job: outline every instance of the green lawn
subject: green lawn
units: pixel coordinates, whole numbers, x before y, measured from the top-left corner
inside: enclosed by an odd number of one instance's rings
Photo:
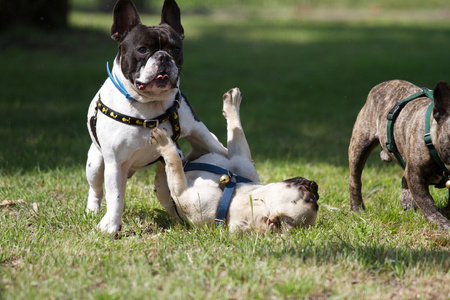
[[[233,235],[224,230],[207,228],[187,228],[175,223],[162,210],[153,193],[154,168],[139,172],[128,182],[122,232],[116,240],[92,230],[101,218],[84,215],[88,188],[84,173],[84,166],[90,141],[85,123],[88,104],[106,78],[105,61],[113,61],[118,46],[109,37],[111,16],[76,12],[71,15],[72,31],[43,33],[27,28],[0,33],[1,88],[0,106],[0,200],[18,201],[15,205],[0,207],[0,299],[269,299],[274,298],[297,299],[448,299],[450,295],[450,234],[436,229],[425,221],[420,211],[403,211],[399,205],[401,167],[380,163],[377,151],[373,154],[363,175],[363,190],[367,211],[356,214],[349,211],[347,149],[353,123],[371,87],[383,81],[399,78],[430,88],[440,79],[449,80],[450,20],[430,17],[417,21],[404,11],[396,22],[395,14],[368,15],[364,18],[356,11],[347,11],[344,18],[337,18],[329,11],[322,17],[316,12],[301,18],[246,14],[185,15],[182,20],[185,30],[185,59],[181,86],[202,121],[225,143],[225,122],[221,114],[222,94],[230,88],[239,86],[244,97],[241,109],[242,122],[261,178],[264,182],[283,180],[296,175],[318,182],[321,208],[316,226],[284,236],[251,234]],[[431,189],[437,204],[442,207],[448,200],[448,191]],[[156,16],[142,16],[143,23],[151,25],[158,22]]]

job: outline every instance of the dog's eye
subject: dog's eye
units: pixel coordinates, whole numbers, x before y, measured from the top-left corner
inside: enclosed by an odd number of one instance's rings
[[[291,227],[295,225],[295,221],[293,219],[286,216],[283,216],[282,218],[282,222],[283,222],[289,226],[291,226]]]
[[[180,54],[181,50],[179,47],[175,47],[174,49],[174,53],[176,54]]]
[[[148,53],[147,52],[147,47],[141,46],[143,47],[138,48],[138,50],[137,51],[142,54]]]

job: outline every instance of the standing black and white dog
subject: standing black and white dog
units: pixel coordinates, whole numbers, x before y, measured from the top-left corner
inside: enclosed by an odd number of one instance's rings
[[[86,173],[90,187],[87,208],[88,212],[99,212],[105,185],[107,211],[98,226],[100,230],[113,234],[120,230],[124,205],[124,196],[126,181],[136,170],[146,167],[157,161],[160,155],[149,141],[151,130],[158,127],[167,130],[175,141],[179,137],[185,137],[193,148],[188,158],[194,158],[204,153],[214,152],[226,155],[227,150],[196,116],[194,111],[180,90],[180,75],[183,63],[182,41],[184,37],[184,31],[180,21],[180,9],[174,0],[165,0],[162,10],[161,23],[157,26],[147,26],[143,25],[131,0],[118,0],[114,8],[111,37],[119,43],[119,50],[110,73],[108,68],[109,77],[95,96],[90,105],[88,113],[88,127],[93,142],[88,153]]]

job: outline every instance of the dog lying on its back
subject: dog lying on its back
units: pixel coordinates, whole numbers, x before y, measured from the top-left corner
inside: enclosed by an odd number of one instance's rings
[[[231,231],[245,231],[253,229],[262,232],[272,231],[277,233],[282,227],[287,230],[293,228],[310,226],[314,224],[318,211],[318,187],[316,183],[300,177],[293,178],[282,182],[272,183],[265,185],[259,183],[259,177],[251,159],[251,155],[239,117],[239,108],[241,100],[241,95],[239,89],[232,89],[223,96],[223,114],[227,121],[227,140],[228,155],[209,153],[198,158],[192,163],[204,163],[216,165],[254,181],[254,183],[237,183],[225,222],[229,227]],[[220,175],[201,170],[184,172],[182,163],[175,144],[162,129],[155,129],[152,133],[152,143],[163,158],[165,163],[160,162],[157,168],[155,183],[156,196],[166,210],[175,218],[184,220],[196,226],[215,223],[219,202],[223,193],[223,185],[219,183]]]
[[[398,115],[393,131],[396,148],[406,164],[402,185],[403,189],[401,202],[404,209],[408,209],[415,203],[430,223],[438,225],[442,229],[450,230],[450,221],[439,212],[429,192],[428,186],[448,179],[448,172],[450,164],[450,87],[446,82],[440,81],[435,87],[433,94],[434,106],[432,111],[430,137],[444,168],[448,171],[443,171],[431,154],[424,141],[426,111],[432,101],[426,97],[421,96],[405,105]],[[396,103],[422,91],[420,88],[408,82],[399,80],[394,80],[379,84],[370,91],[366,103],[360,112],[354,125],[348,153],[350,173],[349,184],[352,210],[359,210],[360,206],[364,208],[361,192],[361,176],[365,163],[371,152],[378,145],[382,146],[381,158],[385,161],[398,161],[394,154],[390,152],[386,145],[388,140],[387,129],[387,115]],[[450,207],[450,202],[444,210],[448,211]]]

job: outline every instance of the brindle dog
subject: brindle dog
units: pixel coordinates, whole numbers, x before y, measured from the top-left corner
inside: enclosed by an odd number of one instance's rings
[[[408,103],[401,111],[395,123],[393,134],[398,151],[406,164],[402,185],[403,190],[401,198],[401,203],[404,209],[408,209],[415,204],[422,212],[427,220],[442,229],[450,230],[450,221],[439,212],[428,189],[429,185],[438,183],[443,177],[443,172],[433,158],[424,142],[425,115],[431,100],[425,97],[420,97]],[[354,125],[353,131],[348,152],[350,173],[349,185],[352,210],[357,211],[364,206],[361,191],[361,176],[365,163],[371,152],[377,145],[381,144],[381,160],[388,162],[393,160],[398,163],[394,155],[388,151],[386,146],[387,138],[387,115],[396,103],[416,93],[421,92],[420,88],[408,82],[399,80],[394,80],[379,84],[370,91],[366,103],[360,112]],[[449,170],[450,156],[450,86],[445,81],[439,81],[433,91],[434,103],[431,121],[431,140],[447,170]],[[447,212],[450,210],[450,203],[443,210]]]

